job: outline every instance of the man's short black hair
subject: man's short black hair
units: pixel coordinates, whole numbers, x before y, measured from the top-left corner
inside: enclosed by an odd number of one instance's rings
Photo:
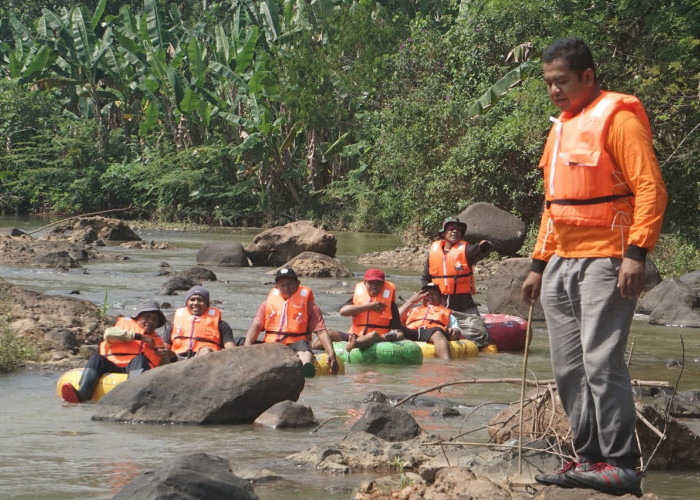
[[[575,37],[557,39],[544,50],[542,58],[544,63],[550,63],[555,59],[561,58],[566,61],[568,68],[576,73],[580,78],[585,70],[590,67],[593,71],[594,77],[596,72],[592,54],[588,46],[581,38]]]

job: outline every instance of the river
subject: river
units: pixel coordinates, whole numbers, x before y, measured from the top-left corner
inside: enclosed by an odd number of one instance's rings
[[[337,416],[315,433],[308,430],[273,430],[254,425],[222,426],[128,425],[92,421],[93,404],[71,405],[62,403],[55,390],[59,372],[28,370],[0,376],[0,424],[3,438],[0,471],[0,498],[108,499],[136,474],[151,470],[172,456],[203,452],[219,455],[230,461],[232,467],[267,468],[282,478],[254,486],[261,499],[301,499],[352,498],[352,491],[375,474],[330,475],[292,465],[283,458],[318,443],[337,441],[345,436],[362,407],[360,403],[369,391],[379,390],[388,394],[407,394],[438,383],[468,377],[521,377],[522,354],[502,353],[449,362],[429,358],[420,367],[348,365],[344,376],[308,378],[299,401],[311,407],[320,423]],[[194,266],[197,250],[203,241],[231,239],[247,244],[260,230],[227,228],[207,232],[138,230],[144,240],[167,240],[179,248],[171,251],[134,250],[111,246],[104,253],[128,255],[128,261],[91,261],[68,272],[38,268],[0,267],[0,276],[14,284],[43,293],[65,295],[79,289],[79,297],[107,307],[111,314],[129,313],[140,299],[154,298],[180,308],[184,295],[166,296],[158,292],[168,278],[157,274],[160,262],[168,262],[176,272]],[[666,360],[681,356],[679,333],[684,335],[686,364],[679,389],[700,388],[700,344],[697,331],[650,326],[641,316],[633,324],[634,352],[630,369],[634,378],[675,382],[679,369],[666,369]],[[261,302],[265,299],[272,280],[269,268],[212,268],[219,280],[205,284],[237,336],[244,334]],[[478,409],[468,419],[435,417],[428,409],[410,410],[423,428],[446,437],[484,425],[505,404],[519,399],[519,386],[472,385],[451,387],[434,396],[456,403],[463,414],[483,403],[498,402]],[[643,487],[665,499],[696,498],[700,472],[649,472]],[[401,242],[392,235],[337,233],[339,258],[358,274],[365,268],[349,262],[352,257],[371,251],[395,248]],[[303,284],[312,287],[329,327],[347,330],[349,323],[336,312],[347,297],[323,292],[337,280],[303,278]],[[551,377],[545,324],[537,324],[527,367],[540,379]],[[406,298],[420,286],[416,273],[385,268],[401,296]],[[46,220],[0,217],[0,226],[15,226],[27,231],[40,227]],[[470,439],[486,441],[486,433],[477,430]],[[691,427],[699,433],[700,425],[694,420]]]

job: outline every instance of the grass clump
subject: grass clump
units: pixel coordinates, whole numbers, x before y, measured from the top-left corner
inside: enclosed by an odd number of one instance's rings
[[[38,359],[38,352],[35,346],[27,339],[14,334],[9,328],[4,319],[0,328],[0,373],[10,373],[18,370],[23,366],[26,361]]]

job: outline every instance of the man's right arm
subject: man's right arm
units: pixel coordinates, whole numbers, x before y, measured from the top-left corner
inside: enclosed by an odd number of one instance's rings
[[[256,315],[253,321],[246,334],[246,338],[243,346],[247,346],[255,344],[259,335],[262,330],[264,325],[264,321],[265,309],[266,302],[263,302],[260,306]]]

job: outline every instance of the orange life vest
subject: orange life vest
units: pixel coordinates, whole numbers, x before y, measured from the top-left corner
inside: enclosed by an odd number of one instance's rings
[[[544,169],[546,203],[553,221],[582,226],[612,226],[615,219],[614,200],[634,196],[624,183],[624,179],[615,179],[613,173],[615,166],[605,147],[608,129],[612,118],[618,111],[629,110],[641,120],[651,137],[651,126],[641,103],[636,97],[624,94],[602,91],[600,96],[586,108],[570,119],[564,112],[558,119],[551,118],[555,125],[551,128],[549,143],[554,145],[540,164]],[[633,207],[633,197],[630,201]]]
[[[162,360],[150,345],[141,340],[136,340],[125,342],[107,342],[103,340],[100,344],[99,349],[99,353],[110,361],[121,367],[126,367],[133,358],[138,355],[143,353],[148,359],[151,368],[158,366]],[[164,343],[160,336],[155,333],[146,334],[143,329],[135,320],[128,317],[120,317],[114,326],[123,330],[130,331],[153,338],[156,347],[163,347]]]
[[[446,329],[449,326],[451,310],[448,308],[438,305],[427,305],[423,306],[419,306],[411,309],[406,320],[406,326],[413,329],[420,328],[425,328],[442,327]]]
[[[392,319],[392,305],[395,301],[395,285],[389,282],[385,281],[382,290],[375,296],[371,298],[363,281],[356,285],[353,298],[353,305],[363,305],[372,302],[379,302],[384,303],[386,307],[381,312],[373,311],[368,311],[357,314],[352,317],[352,324],[350,332],[360,336],[365,334],[371,331],[375,331],[381,335],[385,334],[390,330],[389,326]]]
[[[271,343],[280,342],[286,345],[302,340],[311,341],[311,333],[308,329],[308,309],[309,301],[313,299],[313,294],[311,289],[300,285],[295,293],[285,301],[277,288],[273,288],[268,295],[265,305],[265,317],[264,328],[266,333],[264,339],[264,343]]]
[[[221,317],[221,312],[218,308],[209,307],[207,311],[201,316],[195,316],[190,314],[186,307],[177,309],[174,316],[171,337],[172,345],[171,350],[178,354],[185,354],[191,351],[195,353],[204,347],[208,347],[216,351],[220,350],[221,335],[218,327]]]
[[[444,251],[445,240],[434,241],[431,247],[428,258],[429,272],[433,283],[437,285],[443,295],[463,294],[476,292],[474,280],[472,271],[466,259],[466,248],[468,244],[465,240],[460,240],[450,248],[446,254]]]

